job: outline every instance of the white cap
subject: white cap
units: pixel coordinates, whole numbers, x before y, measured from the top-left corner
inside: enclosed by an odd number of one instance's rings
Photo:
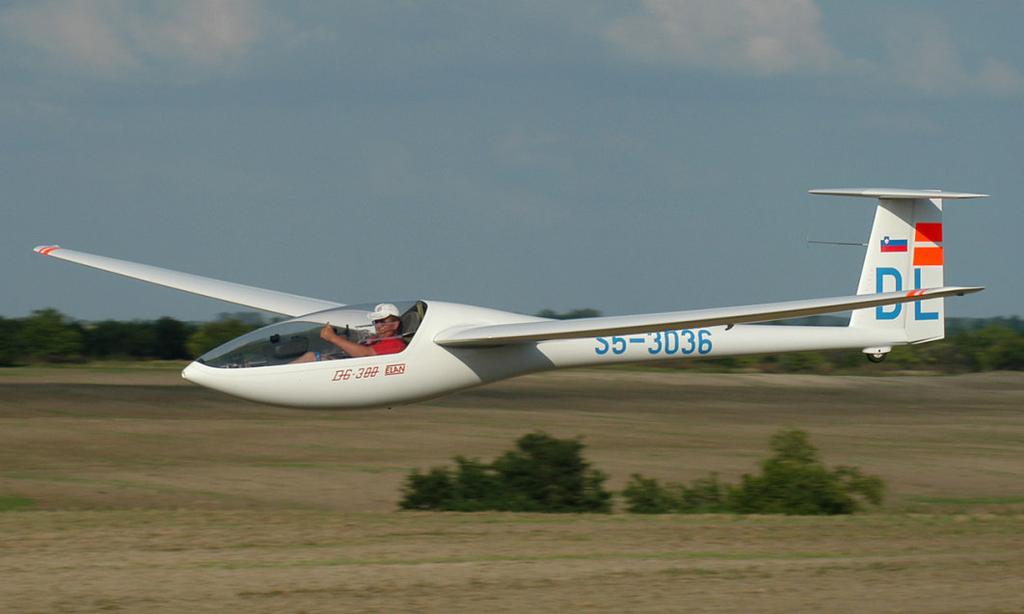
[[[400,317],[400,313],[398,309],[394,304],[387,303],[377,304],[372,313],[368,314],[368,318],[372,321],[380,320],[391,316]]]

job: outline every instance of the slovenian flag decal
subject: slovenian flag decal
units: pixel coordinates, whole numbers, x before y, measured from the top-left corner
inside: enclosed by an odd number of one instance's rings
[[[888,236],[885,236],[881,241],[881,252],[883,253],[908,252],[908,241],[905,239],[892,239]]]

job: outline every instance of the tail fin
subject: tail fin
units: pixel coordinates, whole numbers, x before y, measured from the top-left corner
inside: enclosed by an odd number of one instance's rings
[[[943,286],[944,257],[942,223],[943,200],[981,198],[987,195],[933,190],[871,189],[812,189],[811,194],[870,197],[879,199],[856,294],[935,288]],[[909,303],[857,310],[852,313],[850,327],[892,330],[893,343],[922,343],[944,338],[944,299],[939,298]],[[866,353],[885,353],[889,348],[865,348]]]

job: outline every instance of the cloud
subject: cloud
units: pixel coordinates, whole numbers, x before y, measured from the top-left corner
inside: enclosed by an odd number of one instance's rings
[[[919,17],[913,22],[895,23],[890,26],[886,40],[886,69],[890,78],[921,92],[939,95],[978,93],[1000,96],[1024,93],[1024,77],[1012,65],[997,59],[987,57],[982,59],[974,66],[968,64],[954,43],[955,35],[948,26],[934,18]]]
[[[857,58],[855,53],[836,49],[826,36],[817,0],[643,0],[641,13],[614,20],[604,33],[606,40],[626,54],[638,60],[696,69],[757,75],[765,77],[792,74],[814,74],[840,77],[858,87],[889,87],[935,96],[960,95],[1012,96],[1024,93],[1024,76],[1015,66],[990,56],[967,61],[956,44],[954,32],[941,19],[930,13],[887,14],[881,27],[874,23],[865,40],[882,48],[881,59]]]
[[[1014,95],[1024,93],[1024,76],[1013,66],[1000,60],[987,58],[982,62],[980,71],[977,76],[976,80],[981,87],[990,93],[1000,95]]]
[[[0,11],[0,31],[24,46],[42,51],[58,63],[102,75],[115,76],[141,70],[159,63],[174,63],[192,67],[214,68],[226,65],[243,57],[259,39],[264,28],[265,18],[258,4],[241,0],[185,0],[167,3],[143,3],[118,0],[77,0],[73,2],[43,1],[12,5]]]
[[[8,36],[30,46],[42,49],[54,56],[89,68],[101,70],[120,70],[136,66],[132,55],[119,38],[109,19],[103,15],[102,3],[86,1],[67,4],[46,3],[26,4],[5,10],[0,17],[0,24]]]
[[[608,40],[633,56],[652,61],[661,61],[699,68],[719,69],[763,75],[825,71],[839,59],[839,53],[830,46],[821,27],[821,14],[813,0],[739,0],[731,2],[716,0],[643,0],[644,13],[616,20],[607,31]]]
[[[259,37],[262,19],[255,8],[255,4],[238,0],[195,0],[176,4],[178,10],[166,19],[151,25],[151,31],[143,34],[152,35],[151,49],[168,57],[181,57],[198,64],[216,64],[245,53]]]

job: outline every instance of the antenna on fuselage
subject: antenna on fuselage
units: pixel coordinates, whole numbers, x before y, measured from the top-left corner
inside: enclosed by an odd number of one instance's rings
[[[849,246],[863,247],[867,247],[868,243],[862,242],[851,242],[829,241],[807,239],[807,244],[826,245]]]

